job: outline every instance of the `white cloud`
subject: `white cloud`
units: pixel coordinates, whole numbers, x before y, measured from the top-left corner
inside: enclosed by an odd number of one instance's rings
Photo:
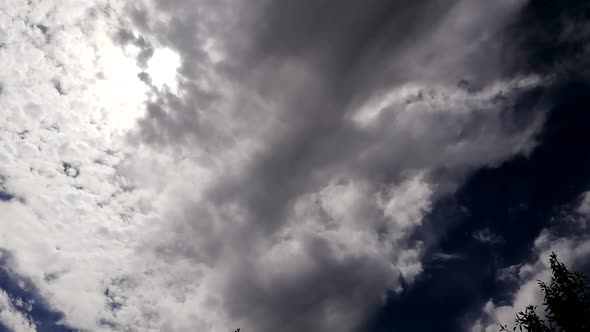
[[[134,59],[129,59],[111,40],[108,34],[114,32],[113,22],[105,19],[105,2],[89,5],[82,1],[70,1],[55,7],[50,2],[30,3],[15,0],[14,5],[0,12],[0,32],[6,37],[0,60],[3,70],[0,74],[3,90],[0,96],[0,154],[2,161],[0,172],[6,179],[5,189],[17,198],[0,204],[2,247],[14,254],[14,270],[32,280],[52,307],[65,313],[66,322],[78,328],[101,330],[97,325],[100,318],[109,316],[104,295],[110,279],[116,277],[125,265],[125,258],[133,253],[138,216],[142,214],[142,193],[126,188],[126,180],[118,174],[117,165],[124,154],[123,146],[125,130],[143,113],[143,103],[147,89],[138,79]],[[35,25],[47,27],[45,33]]]

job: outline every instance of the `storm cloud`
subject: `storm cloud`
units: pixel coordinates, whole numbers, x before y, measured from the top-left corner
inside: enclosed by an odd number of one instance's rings
[[[233,319],[251,330],[349,330],[357,328],[380,303],[388,290],[399,291],[421,271],[421,249],[432,244],[411,238],[435,198],[446,192],[452,192],[468,172],[481,166],[494,165],[534,147],[533,137],[543,120],[543,104],[529,105],[538,111],[521,112],[517,96],[543,84],[543,77],[504,74],[502,60],[505,25],[519,8],[519,3],[496,1],[484,5],[465,2],[346,1],[254,2],[228,9],[229,3],[155,2],[155,9],[137,8],[130,10],[141,32],[180,53],[183,63],[179,71],[180,93],[160,92],[148,104],[148,114],[141,122],[137,137],[151,145],[180,150],[211,162],[214,175],[198,199],[185,203],[182,212],[171,212],[170,223],[162,226],[158,233],[169,234],[157,246],[165,256],[186,258],[211,267],[218,276],[223,308]],[[169,18],[150,20],[150,9]]]

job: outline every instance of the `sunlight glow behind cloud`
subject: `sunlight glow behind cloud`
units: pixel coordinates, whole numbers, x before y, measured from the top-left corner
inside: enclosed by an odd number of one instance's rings
[[[172,91],[176,91],[177,87],[177,79],[176,81],[177,70],[181,64],[181,59],[178,54],[169,48],[161,48],[155,50],[154,53],[147,63],[147,72],[151,78],[152,84],[160,89],[167,85]]]

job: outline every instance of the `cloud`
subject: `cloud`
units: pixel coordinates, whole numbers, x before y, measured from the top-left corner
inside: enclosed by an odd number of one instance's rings
[[[400,291],[421,273],[424,243],[413,238],[440,192],[452,190],[470,170],[496,164],[530,150],[543,116],[513,122],[519,94],[545,83],[537,76],[502,76],[496,48],[503,37],[499,30],[521,3],[501,0],[475,5],[471,1],[402,3],[381,1],[275,2],[258,1],[245,4],[194,1],[98,2],[71,1],[61,6],[21,1],[0,13],[3,40],[0,106],[0,171],[3,191],[16,198],[0,200],[1,245],[14,255],[13,269],[31,280],[51,307],[63,313],[65,323],[72,327],[96,331],[117,330],[217,331],[240,327],[249,331],[347,331],[359,326],[382,302],[387,291]],[[180,58],[173,89],[155,85],[148,68],[155,55],[167,49]]]
[[[478,231],[474,233],[473,234],[473,238],[478,241],[483,243],[487,243],[491,245],[496,244],[500,244],[504,242],[504,240],[502,237],[491,232],[489,228],[485,228],[483,229]]]
[[[8,296],[6,292],[0,290],[0,322],[6,327],[15,332],[32,332],[36,331],[35,324],[28,319],[22,312],[13,305],[13,302],[17,302],[19,301],[14,301]]]
[[[461,255],[457,254],[437,253],[435,253],[432,257],[433,260],[436,261],[443,261],[459,260],[464,258]]]
[[[582,195],[582,199],[577,209],[577,212],[582,215],[586,217],[590,216],[590,192],[587,192]]]
[[[163,170],[169,180],[190,179],[191,184],[180,184],[174,197],[162,200],[162,223],[155,223],[147,245],[169,262],[192,262],[202,270],[199,286],[225,318],[250,330],[352,330],[377,306],[387,290],[401,290],[402,278],[410,283],[421,271],[422,244],[411,239],[440,189],[438,183],[458,183],[469,170],[488,165],[494,165],[534,147],[533,138],[542,121],[542,115],[517,124],[511,120],[519,94],[544,83],[535,76],[504,77],[493,72],[502,65],[489,62],[501,36],[495,33],[520,4],[497,1],[480,8],[465,1],[443,6],[431,0],[408,4],[373,1],[368,3],[254,2],[245,7],[229,8],[226,3],[175,2],[157,1],[131,7],[131,26],[151,44],[172,49],[183,59],[178,72],[178,93],[158,92],[153,95],[134,138],[139,147],[177,154],[182,164],[198,163],[197,172],[175,164],[174,170]],[[131,173],[146,173],[140,162],[130,162]],[[451,168],[448,178],[438,175]],[[495,13],[491,20],[483,13]]]

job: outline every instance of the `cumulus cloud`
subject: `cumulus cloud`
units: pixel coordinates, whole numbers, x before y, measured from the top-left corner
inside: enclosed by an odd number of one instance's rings
[[[388,290],[399,291],[421,273],[424,243],[412,238],[441,192],[451,190],[472,169],[496,164],[531,149],[541,116],[514,122],[518,95],[543,83],[543,77],[503,75],[499,52],[503,26],[521,2],[499,0],[476,4],[471,1],[327,1],[255,1],[246,3],[194,1],[70,2],[56,7],[49,1],[16,1],[14,6],[0,11],[0,33],[3,37],[0,106],[0,173],[3,177],[2,190],[15,198],[0,201],[2,247],[14,254],[13,270],[30,278],[51,306],[64,313],[65,324],[92,331],[111,330],[223,331],[239,326],[248,331],[349,331],[359,326],[382,301]]]
[[[0,202],[2,247],[13,254],[12,270],[32,280],[40,292],[57,311],[65,312],[65,322],[78,328],[97,330],[100,319],[109,316],[103,291],[125,263],[119,263],[131,250],[132,230],[136,215],[142,210],[141,195],[131,190],[125,179],[117,174],[117,166],[123,155],[123,134],[143,111],[145,89],[136,76],[132,61],[110,40],[111,22],[104,17],[108,14],[106,2],[90,5],[73,0],[56,7],[50,2],[14,1],[11,6],[0,11],[1,59],[3,70],[0,76],[3,88],[0,98],[0,153],[3,190],[14,198]]]

